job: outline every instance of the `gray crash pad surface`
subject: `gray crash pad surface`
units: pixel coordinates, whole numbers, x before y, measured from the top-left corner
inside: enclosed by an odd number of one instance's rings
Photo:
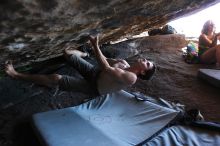
[[[130,146],[136,145],[144,141],[163,128],[172,120],[177,116],[178,112],[172,109],[166,108],[148,101],[139,101],[135,99],[133,95],[124,91],[119,92],[100,97],[78,106],[63,109],[41,113],[33,115],[33,125],[37,132],[38,136],[45,145],[54,146],[82,146],[86,145],[107,146],[109,145]]]
[[[220,70],[212,69],[199,69],[198,73],[198,77],[204,80],[217,87],[220,87]]]
[[[187,126],[183,126],[177,125],[179,126],[173,126],[167,129],[162,132],[157,136],[152,139],[145,144],[147,146],[182,146],[186,145],[191,146],[219,146],[220,144],[220,135],[219,131],[210,130],[206,128],[200,128]]]

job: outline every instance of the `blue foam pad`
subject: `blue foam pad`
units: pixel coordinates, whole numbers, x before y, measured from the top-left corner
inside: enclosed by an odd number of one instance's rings
[[[205,128],[201,128],[185,126],[173,126],[169,128],[160,133],[159,135],[148,141],[145,145],[150,146],[181,146],[185,145],[194,146],[215,146],[220,145],[220,135],[219,131],[210,130]]]
[[[198,73],[198,77],[204,80],[217,87],[220,87],[220,70],[212,69],[199,69]]]
[[[43,143],[50,146],[82,146],[87,145],[106,146],[111,145],[118,146],[131,146],[136,145],[144,141],[160,130],[167,125],[170,121],[174,119],[178,113],[177,111],[167,108],[158,105],[147,101],[138,101],[130,94],[124,91],[119,92],[100,97],[78,106],[52,111],[37,114],[33,115],[33,126],[37,131],[38,135]]]

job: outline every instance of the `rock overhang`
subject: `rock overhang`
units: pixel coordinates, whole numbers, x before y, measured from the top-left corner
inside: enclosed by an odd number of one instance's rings
[[[0,63],[3,64],[5,60],[12,59],[17,64],[27,64],[31,62],[52,58],[61,55],[64,46],[69,45],[79,46],[87,41],[86,36],[100,34],[100,38],[101,44],[123,38],[132,36],[151,29],[162,26],[170,21],[193,13],[220,2],[220,0],[173,0],[169,1],[163,0],[138,0],[107,0],[103,1],[99,0],[93,0],[89,1],[85,0],[67,0],[63,1],[53,0],[15,0],[13,1],[1,0],[0,31],[0,48],[1,56]],[[2,64],[0,70],[2,70]]]

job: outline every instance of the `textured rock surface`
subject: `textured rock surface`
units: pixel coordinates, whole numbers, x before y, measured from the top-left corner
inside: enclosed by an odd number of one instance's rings
[[[89,1],[85,0],[64,0],[60,1],[56,0],[15,0],[11,1],[5,0],[1,0],[0,5],[0,50],[1,56],[0,61],[1,65],[6,59],[12,59],[15,63],[20,65],[50,58],[60,55],[64,46],[70,43],[72,44],[79,45],[85,42],[87,34],[101,34],[101,41],[102,43],[116,40],[122,38],[131,36],[158,26],[162,26],[171,20],[195,12],[220,1],[218,0],[172,0],[168,1],[164,0],[116,0],[107,0],[103,1],[99,0],[93,0]],[[2,66],[0,66],[0,70],[2,70]]]

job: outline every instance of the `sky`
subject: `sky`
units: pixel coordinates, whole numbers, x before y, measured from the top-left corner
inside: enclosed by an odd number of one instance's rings
[[[203,25],[206,21],[212,19],[216,26],[216,32],[220,32],[220,3],[217,4],[207,8],[204,10],[198,12],[192,15],[175,20],[169,23],[167,23],[176,29],[178,33],[185,34],[186,37],[197,37],[200,35]]]

